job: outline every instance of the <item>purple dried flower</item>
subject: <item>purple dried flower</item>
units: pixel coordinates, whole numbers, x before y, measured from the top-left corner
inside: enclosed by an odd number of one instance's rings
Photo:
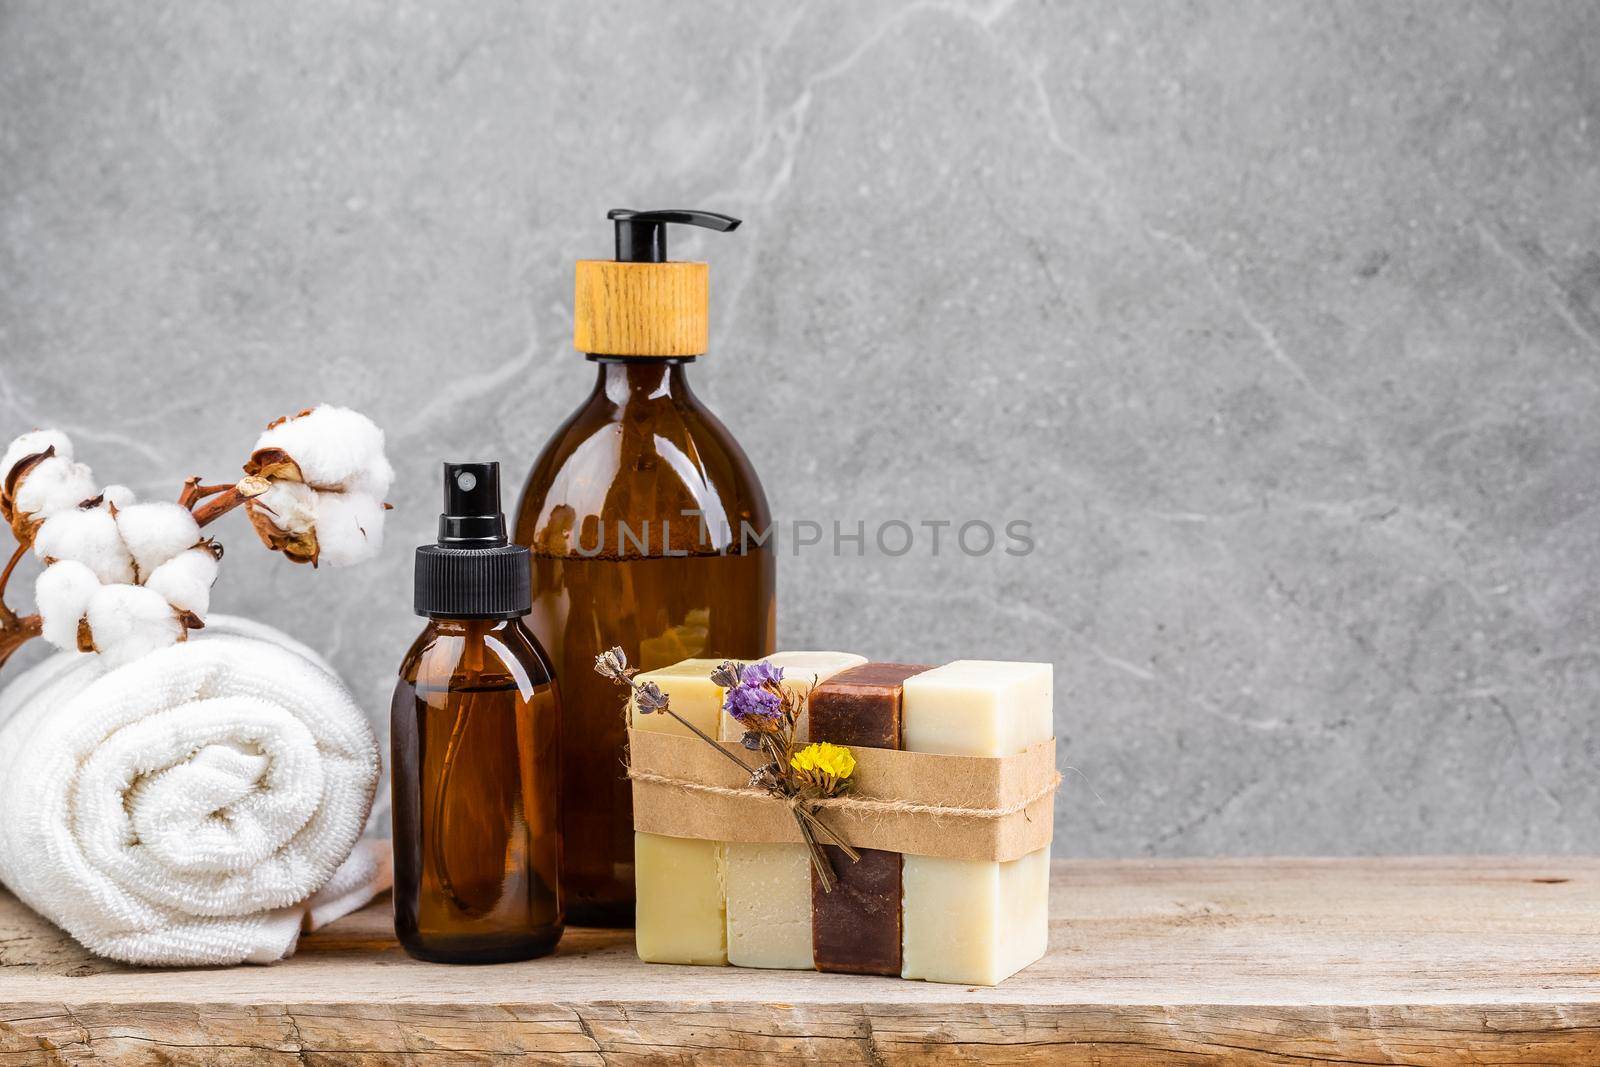
[[[783,667],[774,667],[765,660],[746,665],[743,669],[740,680],[742,684],[746,686],[759,687],[767,685],[775,685],[781,682],[783,677]]]
[[[756,731],[746,731],[741,738],[741,744],[745,749],[753,751],[760,751],[762,746],[761,741],[762,735]]]
[[[712,682],[721,688],[730,689],[739,684],[739,679],[741,664],[734,661],[725,660],[712,670],[709,677]]]
[[[742,725],[755,728],[775,725],[781,715],[782,703],[778,696],[766,689],[744,684],[729,689],[723,708]]]

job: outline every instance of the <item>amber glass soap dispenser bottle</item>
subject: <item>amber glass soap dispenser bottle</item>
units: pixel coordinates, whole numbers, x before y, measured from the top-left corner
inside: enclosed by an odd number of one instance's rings
[[[707,351],[708,271],[706,263],[667,260],[667,225],[683,224],[730,232],[740,221],[710,212],[614,210],[615,259],[578,262],[575,301],[575,345],[596,367],[590,395],[556,432],[536,461],[521,499],[514,540],[531,549],[535,591],[530,626],[552,656],[563,695],[562,816],[565,855],[562,876],[567,913],[576,925],[631,926],[634,914],[632,804],[621,764],[626,732],[619,690],[592,669],[598,653],[620,645],[631,663],[649,671],[688,658],[757,658],[773,652],[775,636],[775,550],[766,495],[741,447],[689,387],[688,366]]]
[[[559,762],[560,704],[547,659],[521,620],[531,608],[528,550],[508,543],[500,499],[498,463],[445,464],[445,510],[439,521],[439,544],[417,548],[414,609],[429,620],[403,662],[391,709],[396,933],[405,950],[415,957],[436,962],[487,963],[529,958],[553,951],[564,929],[560,893]]]

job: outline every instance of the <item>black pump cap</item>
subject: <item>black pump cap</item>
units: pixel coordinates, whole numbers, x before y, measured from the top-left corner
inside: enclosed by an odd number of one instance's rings
[[[439,519],[438,543],[455,547],[490,547],[507,542],[505,521],[500,509],[499,466],[497,462],[444,464],[444,510]]]
[[[671,209],[647,211],[637,211],[630,209],[612,209],[606,216],[615,223],[615,261],[622,262],[659,263],[667,261],[666,224],[694,225],[720,232],[730,232],[742,224],[740,219],[713,212],[689,209]]]
[[[415,562],[414,610],[420,615],[451,618],[512,618],[527,614],[531,608],[530,550],[508,543],[504,516],[500,509],[499,463],[444,463],[444,510],[439,519],[439,544],[417,548]]]

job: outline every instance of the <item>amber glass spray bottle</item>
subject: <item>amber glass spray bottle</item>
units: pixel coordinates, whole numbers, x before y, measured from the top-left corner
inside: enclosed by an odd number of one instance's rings
[[[630,926],[634,917],[632,798],[621,765],[626,732],[617,688],[592,670],[596,654],[619,645],[632,663],[648,671],[689,657],[754,659],[772,653],[775,639],[775,564],[767,500],[751,465],[732,435],[688,387],[687,366],[708,350],[708,271],[706,263],[667,261],[666,225],[689,224],[726,232],[740,222],[711,212],[614,210],[616,258],[577,263],[575,344],[597,367],[590,397],[558,430],[537,459],[522,497],[514,540],[531,548],[536,590],[529,625],[553,658],[563,697],[563,886],[568,915],[576,925]]]
[[[445,464],[445,511],[440,520],[439,543],[416,550],[415,611],[430,619],[405,658],[392,703],[392,762],[396,931],[407,953],[424,960],[458,963],[498,963],[552,952],[564,930],[559,887],[561,844],[558,816],[560,707],[547,659],[520,619],[531,609],[528,550],[507,542],[496,463]]]

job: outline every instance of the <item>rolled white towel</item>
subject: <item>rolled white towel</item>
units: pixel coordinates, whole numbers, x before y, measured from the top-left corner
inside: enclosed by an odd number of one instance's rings
[[[25,902],[98,954],[132,963],[162,965],[268,963],[293,953],[301,928],[320,925],[362,905],[389,883],[386,842],[359,842],[380,773],[378,746],[366,717],[321,656],[268,626],[214,614],[202,632],[111,670],[94,654],[60,653],[17,677],[0,695],[0,879]]]

